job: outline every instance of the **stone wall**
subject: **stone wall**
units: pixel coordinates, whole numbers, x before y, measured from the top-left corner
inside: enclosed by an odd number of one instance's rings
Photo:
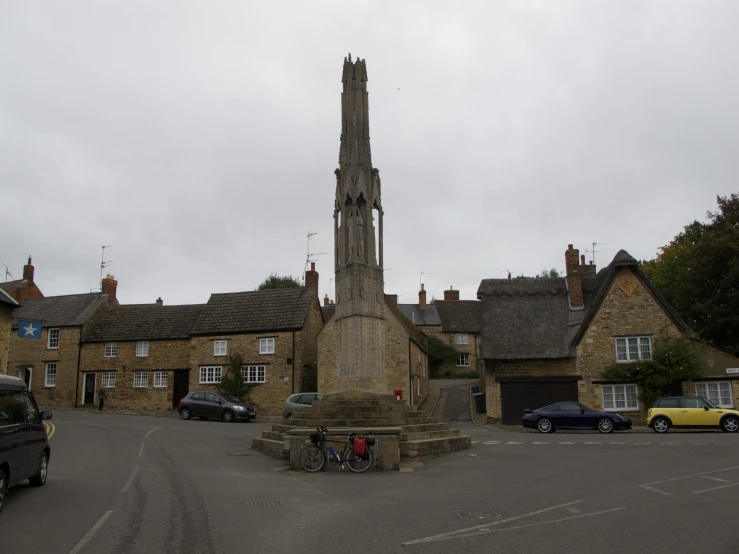
[[[652,353],[661,336],[680,336],[680,331],[640,280],[638,275],[629,268],[622,268],[616,274],[608,292],[598,312],[586,331],[577,347],[577,372],[583,376],[583,380],[579,382],[579,396],[581,402],[597,410],[602,409],[602,386],[592,383],[602,378],[602,372],[608,367],[616,363],[615,336],[650,336]],[[640,411],[646,411],[639,401]]]
[[[296,333],[295,342],[295,392],[315,392],[317,388],[316,374],[317,370],[317,336],[323,326],[323,321],[317,296],[310,306],[302,331]]]
[[[10,342],[11,330],[11,320],[12,308],[3,304],[0,304],[0,374],[7,374]]]
[[[410,350],[411,370],[414,388],[412,397],[414,405],[420,405],[429,392],[429,382],[428,359],[427,353],[422,350],[416,342],[410,341]]]
[[[174,378],[173,370],[188,369],[190,365],[190,340],[175,340],[149,341],[149,356],[136,356],[136,341],[118,342],[116,356],[105,358],[104,353],[105,343],[86,343],[82,345],[81,353],[78,398],[82,398],[82,392],[84,385],[84,374],[88,372],[96,372],[96,391],[101,385],[101,377],[99,373],[103,371],[116,371],[115,387],[106,389],[105,406],[112,409],[127,409],[149,411],[163,411],[172,409]],[[135,371],[148,371],[148,384],[146,388],[133,386]],[[154,387],[154,371],[167,371],[167,387]]]
[[[283,332],[272,333],[236,334],[205,337],[200,336],[191,338],[190,379],[189,391],[217,391],[218,386],[214,384],[200,384],[200,366],[221,366],[224,374],[228,371],[228,356],[214,356],[214,340],[227,340],[227,354],[237,352],[241,354],[245,365],[265,365],[265,383],[255,385],[250,392],[249,401],[254,404],[258,412],[280,413],[288,396],[299,389],[293,389],[293,342],[294,332]],[[259,338],[275,338],[275,354],[259,354]],[[296,375],[299,373],[297,363],[295,369]]]
[[[337,349],[338,345],[337,338],[337,327],[335,317],[332,317],[324,326],[317,336],[317,346],[318,350],[317,355],[317,388],[318,392],[328,392],[334,390],[337,378]]]
[[[410,383],[411,377],[409,363],[410,349],[409,342],[409,335],[406,329],[390,310],[387,310],[385,357],[385,373],[388,392],[402,390],[403,401],[410,402]]]
[[[49,328],[43,328],[41,339],[19,338],[16,333],[10,335],[10,348],[7,373],[18,377],[23,368],[32,368],[31,390],[41,408],[74,408],[77,377],[77,372],[81,327],[60,327],[59,349],[47,349]],[[56,384],[52,387],[45,387],[45,372],[47,363],[56,363]]]

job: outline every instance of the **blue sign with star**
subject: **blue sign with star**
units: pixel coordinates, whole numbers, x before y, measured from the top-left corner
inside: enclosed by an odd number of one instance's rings
[[[42,324],[39,322],[33,322],[24,320],[20,320],[18,330],[18,336],[22,338],[27,338],[40,339],[41,337]]]

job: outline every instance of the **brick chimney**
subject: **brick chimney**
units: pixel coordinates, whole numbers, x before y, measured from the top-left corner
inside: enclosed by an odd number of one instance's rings
[[[444,300],[447,301],[459,301],[459,291],[452,288],[454,287],[450,285],[450,289],[444,291]]]
[[[324,306],[328,306],[329,304],[329,298],[328,294],[325,294],[323,304]]]
[[[318,298],[319,273],[315,271],[315,262],[311,262],[311,266],[310,270],[306,271],[305,276],[305,287],[313,291],[314,298]]]
[[[32,264],[32,259],[29,255],[27,264],[23,268],[23,279],[32,282],[34,281],[34,267]]]
[[[397,308],[397,303],[398,295],[396,294],[385,294],[385,299],[387,304]]]
[[[579,263],[580,259],[579,250],[573,248],[573,244],[569,244],[568,249],[565,253],[566,271],[566,276],[569,293],[570,305],[573,309],[584,308],[584,302],[582,284],[582,272]]]
[[[161,306],[163,305],[163,301],[161,297],[159,297],[156,301],[156,305]]]
[[[427,304],[427,300],[425,288],[424,289],[424,284],[421,284],[421,289],[418,294],[419,294],[419,306],[424,308]]]
[[[114,278],[112,275],[108,274],[102,281],[102,288],[101,292],[108,295],[108,297],[117,303],[117,299],[116,295],[118,282]]]

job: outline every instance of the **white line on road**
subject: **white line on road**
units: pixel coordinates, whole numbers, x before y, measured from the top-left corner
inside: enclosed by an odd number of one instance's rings
[[[524,444],[524,442],[514,441],[509,441],[504,444],[513,444],[517,445]]]
[[[736,486],[739,486],[739,483],[732,483],[730,484],[716,487],[697,491],[694,491],[693,494],[699,494],[712,491],[729,488]]]
[[[152,433],[160,429],[161,429],[161,427],[157,427],[151,430],[145,435],[145,439],[149,437]]]
[[[566,445],[571,445],[576,443],[573,442],[560,442],[557,444]]]
[[[88,541],[89,542],[94,535],[111,515],[114,511],[106,511],[101,517],[95,524],[76,545],[72,549],[69,554],[76,554],[81,551]]]
[[[673,494],[653,487],[649,486],[642,485],[641,487],[648,490],[655,492],[662,495],[668,496],[672,496]]]
[[[542,441],[534,441],[533,444],[550,444],[550,442]]]
[[[501,443],[501,441],[485,441],[481,444],[486,445],[496,445]]]
[[[138,458],[142,458],[144,450],[145,444],[146,443],[142,443],[141,446]]]
[[[134,469],[129,479],[125,485],[122,490],[122,492],[127,492],[132,484],[138,471],[140,466],[137,465]]]
[[[739,469],[739,465],[731,467],[710,471],[698,473],[685,476],[672,478],[659,481],[655,482],[648,483],[640,486],[645,487],[662,483],[702,476],[720,472],[733,470],[735,469]]]
[[[716,481],[726,483],[730,483],[732,482],[728,480],[710,476],[703,475],[705,476],[701,476],[702,478]]]
[[[649,442],[636,442],[633,444],[638,445],[650,445],[653,443]]]
[[[609,509],[595,512],[567,517],[554,520],[550,520],[546,521],[493,530],[488,530],[489,533],[498,533],[529,528],[556,523],[589,517],[623,510],[627,509],[624,507]],[[478,536],[482,533],[473,533],[471,534],[460,535],[456,537],[447,537],[450,538],[457,538],[473,536]]]
[[[568,511],[574,514],[578,514],[582,512],[577,508],[573,506],[569,506],[565,508]]]
[[[420,544],[428,542],[432,542],[449,538],[455,538],[455,536],[467,532],[499,525],[531,516],[576,504],[582,503],[584,500],[579,500],[550,507],[517,516],[515,516],[491,523],[482,524],[477,526],[462,529],[443,534],[435,535],[402,543],[404,545],[409,545]]]
[[[623,445],[627,443],[624,442],[611,442],[612,445]]]
[[[595,441],[597,442],[586,442],[583,444],[595,444],[599,445],[603,443],[601,442]]]

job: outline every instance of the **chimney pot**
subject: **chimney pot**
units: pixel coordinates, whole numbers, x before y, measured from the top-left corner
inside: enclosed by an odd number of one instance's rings
[[[116,295],[118,282],[114,278],[111,274],[107,274],[106,279],[105,277],[102,281],[101,293],[105,294],[115,302],[118,303]]]
[[[315,270],[315,262],[311,262],[311,270],[306,271],[305,276],[305,287],[312,290],[314,298],[318,300],[318,296],[319,274]]]
[[[32,259],[30,254],[28,258],[28,263],[23,268],[23,279],[32,282],[34,281],[34,268],[32,264]]]
[[[444,291],[444,300],[447,301],[458,301],[459,299],[459,292],[458,290],[454,290],[452,286],[450,286],[449,290]]]
[[[585,265],[585,255],[581,255],[581,265]]]
[[[323,301],[324,306],[330,305],[329,304],[329,298],[328,294],[325,294],[324,299],[324,303]]]
[[[311,271],[315,271],[315,262],[311,262]]]
[[[160,297],[156,300],[156,304],[159,306],[161,306],[163,305],[163,301],[161,297]]]
[[[424,287],[424,284],[421,284],[421,289],[419,292],[419,306],[424,308],[427,304],[426,296],[427,294]]]

